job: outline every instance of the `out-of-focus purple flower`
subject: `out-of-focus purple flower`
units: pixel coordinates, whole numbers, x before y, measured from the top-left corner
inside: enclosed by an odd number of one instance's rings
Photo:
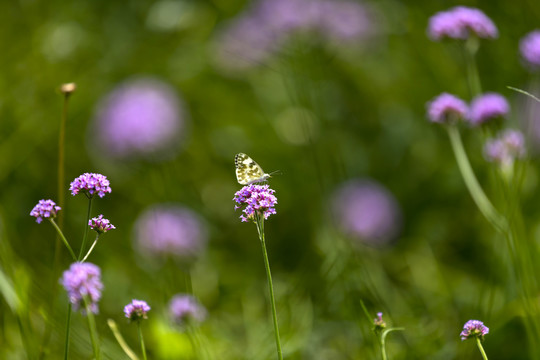
[[[485,15],[480,9],[458,6],[451,9],[437,13],[430,18],[428,28],[428,34],[431,39],[436,40],[440,40],[444,38],[459,39],[463,40],[475,35],[480,38],[498,38],[498,31],[495,25],[490,18]]]
[[[103,285],[101,281],[101,273],[99,267],[91,263],[72,263],[69,269],[64,272],[61,282],[68,294],[69,300],[72,303],[74,310],[81,309],[84,314],[85,310],[84,298],[86,298],[89,303],[88,305],[91,312],[97,315],[98,311],[98,304],[97,304],[101,297],[101,293],[103,289]]]
[[[447,93],[443,93],[427,104],[429,121],[437,123],[447,123],[454,122],[461,119],[465,119],[469,110],[467,105],[464,101],[453,95]]]
[[[204,321],[207,315],[207,311],[199,302],[196,298],[190,295],[184,294],[176,294],[171,300],[169,305],[169,309],[172,319],[176,324],[181,325],[185,325],[190,323],[194,323],[198,324]]]
[[[462,341],[472,338],[479,337],[482,341],[485,335],[489,333],[489,329],[484,325],[482,321],[476,320],[470,320],[465,323],[462,331],[460,334]]]
[[[512,165],[515,159],[523,158],[526,154],[524,134],[519,131],[510,129],[507,129],[499,134],[497,138],[487,141],[484,150],[485,156],[488,161],[496,163],[503,166],[507,166]]]
[[[494,119],[505,117],[509,112],[510,107],[506,99],[502,95],[495,93],[486,93],[475,98],[470,105],[470,113],[468,119],[473,125],[480,125]]]
[[[106,193],[111,193],[110,183],[106,176],[100,174],[94,173],[84,173],[72,181],[70,185],[70,190],[73,196],[81,193],[85,194],[88,198],[94,197],[92,196],[97,193],[100,198],[104,197]]]
[[[180,206],[160,204],[162,205],[155,205],[146,210],[139,216],[134,225],[135,235],[135,240],[142,254],[159,255],[168,255],[185,260],[193,260],[204,250],[207,240],[207,234],[199,216],[189,209]]]
[[[534,30],[521,39],[519,49],[520,47],[521,56],[525,59],[528,64],[534,68],[540,68],[540,30]]]
[[[377,313],[377,318],[374,319],[374,323],[375,331],[380,331],[386,328],[386,324],[382,317],[383,315],[382,311]]]
[[[318,34],[323,41],[336,45],[349,44],[369,37],[374,34],[375,23],[372,19],[370,13],[364,5],[351,1],[311,0],[260,0],[226,28],[218,43],[218,50],[220,61],[226,66],[247,67],[259,64],[277,52],[286,41],[297,34]]]
[[[276,214],[276,211],[274,207],[277,203],[277,198],[274,196],[275,190],[271,189],[268,184],[264,185],[258,185],[253,184],[242,187],[242,189],[236,192],[233,199],[239,205],[235,205],[235,210],[246,206],[242,211],[244,213],[240,216],[241,222],[256,221],[256,212],[261,215],[264,215],[264,219],[268,219],[271,214]]]
[[[401,225],[401,215],[398,204],[392,194],[381,185],[373,181],[364,179],[356,179],[345,183],[338,188],[334,193],[332,197],[332,210],[339,227],[345,233],[350,236],[357,238],[366,243],[374,245],[379,245],[387,243],[393,239],[399,232]]]
[[[114,225],[112,225],[108,219],[103,218],[103,215],[99,215],[98,217],[95,217],[89,220],[89,224],[88,225],[99,234],[104,233],[110,230],[116,229]]]
[[[38,204],[34,207],[30,213],[30,215],[36,217],[36,222],[41,223],[44,218],[51,218],[51,219],[56,217],[57,213],[62,208],[59,206],[57,206],[55,202],[49,199],[45,200],[41,199],[43,200],[39,200]]]
[[[152,78],[142,78],[126,81],[115,88],[100,101],[95,119],[95,132],[100,146],[109,157],[123,158],[161,154],[176,148],[184,126],[185,115],[178,96],[173,88],[162,81]]]
[[[147,319],[147,314],[151,309],[149,305],[145,301],[141,300],[134,300],[130,303],[124,307],[124,311],[125,317],[132,321],[139,321],[143,319]]]

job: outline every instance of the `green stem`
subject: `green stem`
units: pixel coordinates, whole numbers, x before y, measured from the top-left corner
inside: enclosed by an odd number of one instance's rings
[[[264,230],[264,215],[259,213],[256,210],[256,223],[263,254],[265,265],[269,290],[272,311],[274,330],[276,344],[278,357],[279,360],[282,360],[283,358],[280,340],[277,315],[273,286],[270,267],[266,248]]]
[[[70,253],[74,261],[78,260],[74,252],[68,242],[59,226],[56,223],[53,218],[49,218],[49,219],[51,223],[54,227],[62,240]]]
[[[68,360],[69,347],[70,327],[72,309],[72,305],[70,302],[68,305],[68,310],[66,324],[65,342],[64,353],[64,360]]]
[[[86,315],[88,322],[89,329],[91,341],[93,349],[95,360],[99,360],[101,359],[101,355],[98,342],[97,341],[98,338],[97,333],[96,325],[94,315],[90,308],[88,298],[84,297],[85,306],[86,310]]]
[[[98,234],[92,245],[85,256],[84,257],[81,261],[81,262],[85,262],[86,260],[89,256],[93,250],[97,243],[100,235],[98,232]]]
[[[484,360],[488,360],[488,358],[485,352],[481,343],[481,341],[479,337],[476,337],[476,339],[477,345],[481,353]]]
[[[80,260],[82,257],[84,253],[84,249],[86,244],[88,232],[88,224],[90,217],[92,205],[92,196],[87,199],[89,200],[88,205],[86,220],[84,226],[84,233],[79,255],[78,259]]]
[[[141,346],[142,353],[143,355],[143,359],[146,360],[147,360],[146,349],[145,351],[145,346],[144,342],[141,328],[140,321],[137,321],[138,331],[139,338]]]
[[[406,329],[402,327],[398,327],[396,328],[391,328],[384,330],[381,334],[380,341],[382,358],[383,360],[387,360],[387,356],[385,346],[385,341],[386,337],[390,332],[395,331],[402,331]]]
[[[502,232],[507,231],[507,224],[505,219],[499,214],[485,194],[478,181],[473,171],[463,145],[459,131],[457,127],[453,125],[448,125],[447,129],[453,151],[459,168],[464,181],[474,201],[486,219],[498,230]]]
[[[116,324],[114,320],[108,318],[107,323],[108,325],[116,339],[118,343],[122,349],[131,360],[139,360],[139,358],[127,344],[120,333]]]
[[[475,57],[477,51],[479,47],[479,38],[472,36],[465,42],[466,61],[467,71],[467,77],[469,84],[469,88],[471,93],[471,97],[479,96],[482,92],[482,88]]]

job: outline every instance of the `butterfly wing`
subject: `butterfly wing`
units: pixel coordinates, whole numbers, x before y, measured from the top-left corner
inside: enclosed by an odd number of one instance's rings
[[[262,168],[252,159],[247,155],[243,153],[240,153],[235,156],[235,161],[236,173],[237,181],[242,185],[246,185],[250,184],[254,182],[263,181],[265,178],[265,174]]]

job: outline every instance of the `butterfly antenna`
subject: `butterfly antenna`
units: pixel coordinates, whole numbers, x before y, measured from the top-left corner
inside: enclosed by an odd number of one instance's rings
[[[280,170],[276,170],[269,173],[270,177],[271,176],[276,174],[283,175],[283,172]]]

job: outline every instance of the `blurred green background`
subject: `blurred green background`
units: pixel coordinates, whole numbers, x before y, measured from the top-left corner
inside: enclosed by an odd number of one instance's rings
[[[369,1],[374,29],[369,39],[330,47],[322,34],[292,36],[262,61],[243,54],[219,50],[227,29],[253,6],[241,0],[191,1],[18,1],[0,2],[2,56],[0,84],[0,268],[9,280],[0,299],[0,359],[26,359],[25,340],[31,357],[57,359],[62,357],[67,298],[63,289],[54,290],[62,271],[68,268],[71,260],[63,248],[59,272],[53,272],[55,231],[47,222],[39,225],[28,214],[39,199],[57,199],[57,145],[63,98],[58,89],[62,83],[75,82],[78,88],[70,98],[66,135],[66,203],[63,210],[65,233],[77,252],[83,231],[86,206],[85,198],[68,194],[68,183],[84,172],[100,172],[109,178],[113,193],[94,202],[93,216],[103,213],[118,229],[103,236],[89,260],[101,267],[105,287],[97,320],[105,359],[126,359],[105,322],[114,318],[129,344],[138,350],[136,327],[127,323],[121,310],[133,298],[146,300],[153,309],[143,326],[150,359],[194,359],[187,335],[172,326],[167,318],[167,302],[176,293],[185,292],[185,270],[172,261],[146,259],[134,246],[133,222],[147,207],[157,203],[179,203],[202,216],[209,234],[206,251],[190,268],[194,293],[210,313],[201,328],[210,359],[273,359],[275,353],[263,262],[255,225],[240,223],[231,198],[240,187],[235,180],[233,158],[237,152],[249,153],[266,171],[281,170],[269,181],[278,198],[277,213],[266,222],[266,239],[274,278],[283,348],[287,359],[378,359],[377,341],[359,303],[362,299],[372,315],[381,310],[390,326],[403,326],[407,330],[390,334],[387,341],[390,359],[437,359],[480,358],[473,342],[461,343],[458,334],[468,319],[481,319],[491,329],[484,346],[493,359],[528,359],[525,333],[514,296],[508,292],[510,277],[505,269],[504,240],[494,232],[475,207],[463,183],[444,131],[425,120],[425,104],[444,90],[469,100],[463,54],[457,44],[431,42],[425,34],[429,16],[458,4],[482,9],[498,26],[500,39],[483,42],[477,58],[484,89],[502,93],[511,101],[512,113],[508,126],[516,127],[524,120],[526,100],[505,86],[529,88],[536,78],[520,63],[518,40],[539,25],[540,3],[533,1]],[[114,159],[94,141],[98,103],[120,84],[142,76],[160,80],[173,88],[183,108],[184,126],[177,150],[165,156]],[[402,215],[398,235],[383,245],[366,244],[342,233],[331,216],[332,193],[345,181],[362,178],[378,182],[394,195]],[[463,134],[476,174],[492,196],[490,165],[483,159],[481,135],[465,128]],[[537,165],[532,161],[525,184],[523,198],[528,227],[533,236],[538,228]],[[71,351],[72,359],[90,359],[91,349],[84,317],[73,313]],[[18,307],[10,306],[10,287],[21,301]]]

